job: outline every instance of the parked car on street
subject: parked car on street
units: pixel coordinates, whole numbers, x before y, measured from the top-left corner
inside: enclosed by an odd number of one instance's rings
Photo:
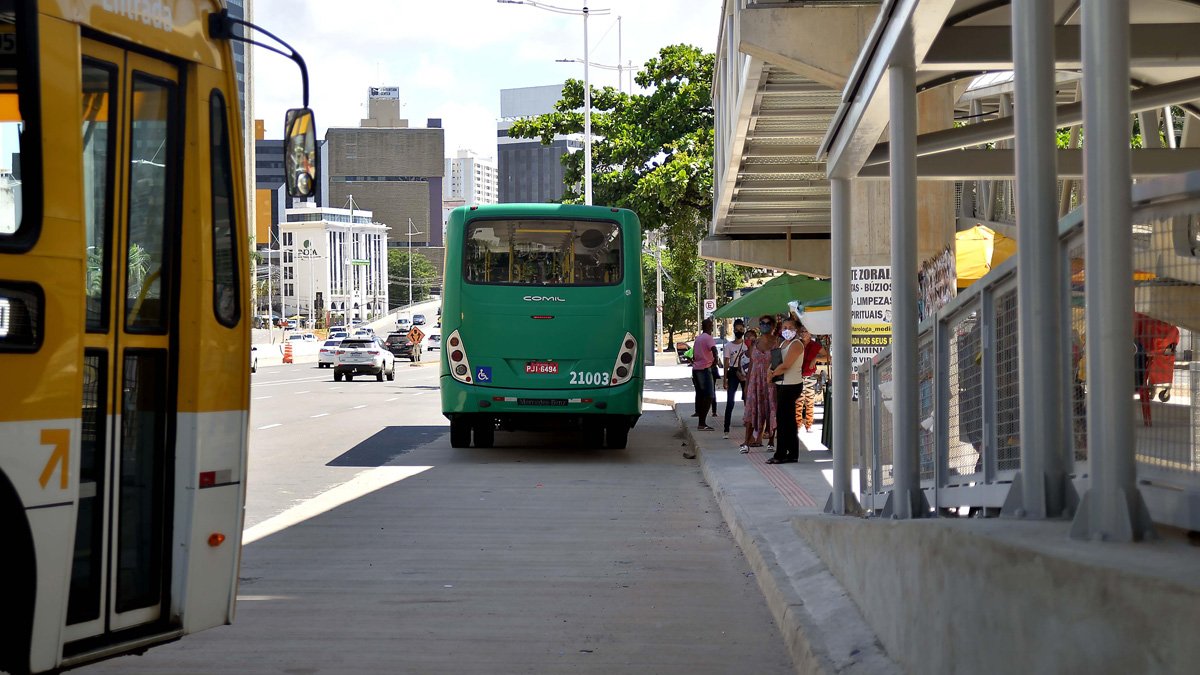
[[[421,360],[421,351],[419,343],[416,345],[409,339],[405,333],[390,333],[384,343],[386,348],[397,358],[408,358],[412,363]]]
[[[335,364],[337,348],[343,342],[340,337],[335,339],[327,339],[320,348],[318,355],[318,368],[326,368],[331,367]]]
[[[395,380],[395,357],[378,339],[353,337],[342,340],[336,351],[334,367],[334,382],[340,382],[344,378],[350,382],[356,374],[366,374],[375,375],[378,381],[383,381],[385,377],[389,380]]]
[[[421,314],[414,314],[412,318],[412,325],[417,326],[423,325],[426,323],[426,319],[425,315]]]

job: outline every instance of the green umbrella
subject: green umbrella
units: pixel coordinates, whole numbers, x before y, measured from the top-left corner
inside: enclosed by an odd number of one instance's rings
[[[801,307],[818,306],[828,306],[831,302],[831,283],[827,280],[820,280],[798,275],[784,274],[769,281],[753,291],[719,308],[713,316],[719,319],[785,313],[789,311],[788,302],[797,301]]]

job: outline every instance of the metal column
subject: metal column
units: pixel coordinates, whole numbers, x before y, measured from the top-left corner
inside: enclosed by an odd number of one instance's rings
[[[918,299],[917,238],[916,93],[914,56],[911,25],[906,24],[893,50],[893,60],[889,66],[890,115],[891,267],[892,301],[893,432],[894,484],[883,515],[901,519],[926,517],[929,507],[920,486],[919,452],[919,402],[917,356]]]
[[[1136,484],[1131,402],[1133,374],[1133,306],[1131,237],[1131,189],[1129,61],[1129,0],[1082,0],[1082,46],[1084,73],[1085,252],[1087,321],[1086,350],[1089,369],[1087,396],[1091,484],[1071,528],[1071,537],[1128,542],[1154,534],[1149,516]]]
[[[1077,506],[1061,452],[1064,407],[1061,399],[1071,391],[1062,389],[1062,379],[1047,375],[1060,372],[1064,361],[1062,336],[1065,317],[1060,301],[1059,250],[1057,213],[1054,41],[1054,5],[1043,0],[1014,0],[1012,7],[1012,43],[1015,84],[1015,145],[1018,242],[1018,324],[1021,469],[1009,492],[1001,514],[1012,517],[1044,518],[1065,516]]]
[[[824,512],[839,515],[861,515],[862,510],[852,489],[851,472],[853,460],[850,444],[851,363],[851,327],[850,180],[834,178],[831,182],[832,218],[831,222],[832,256],[832,294],[834,321],[831,350],[832,370],[834,381],[831,399],[833,431],[832,449],[833,461],[833,488]]]

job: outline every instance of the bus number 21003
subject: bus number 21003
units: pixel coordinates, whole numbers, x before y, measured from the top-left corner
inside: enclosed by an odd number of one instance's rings
[[[605,372],[586,372],[570,371],[570,385],[592,385],[607,386],[610,382],[610,374]]]

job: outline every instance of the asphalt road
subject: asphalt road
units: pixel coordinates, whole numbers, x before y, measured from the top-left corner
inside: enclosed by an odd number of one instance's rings
[[[496,449],[450,449],[437,391],[436,367],[398,367],[395,382],[333,382],[331,371],[295,365],[262,368],[253,378],[247,528],[236,622],[147,652],[81,669],[84,673],[786,673],[794,670],[750,569],[731,537],[696,463],[680,457],[681,435],[670,412],[647,413],[631,434],[627,450],[580,450],[575,436],[498,433]]]

